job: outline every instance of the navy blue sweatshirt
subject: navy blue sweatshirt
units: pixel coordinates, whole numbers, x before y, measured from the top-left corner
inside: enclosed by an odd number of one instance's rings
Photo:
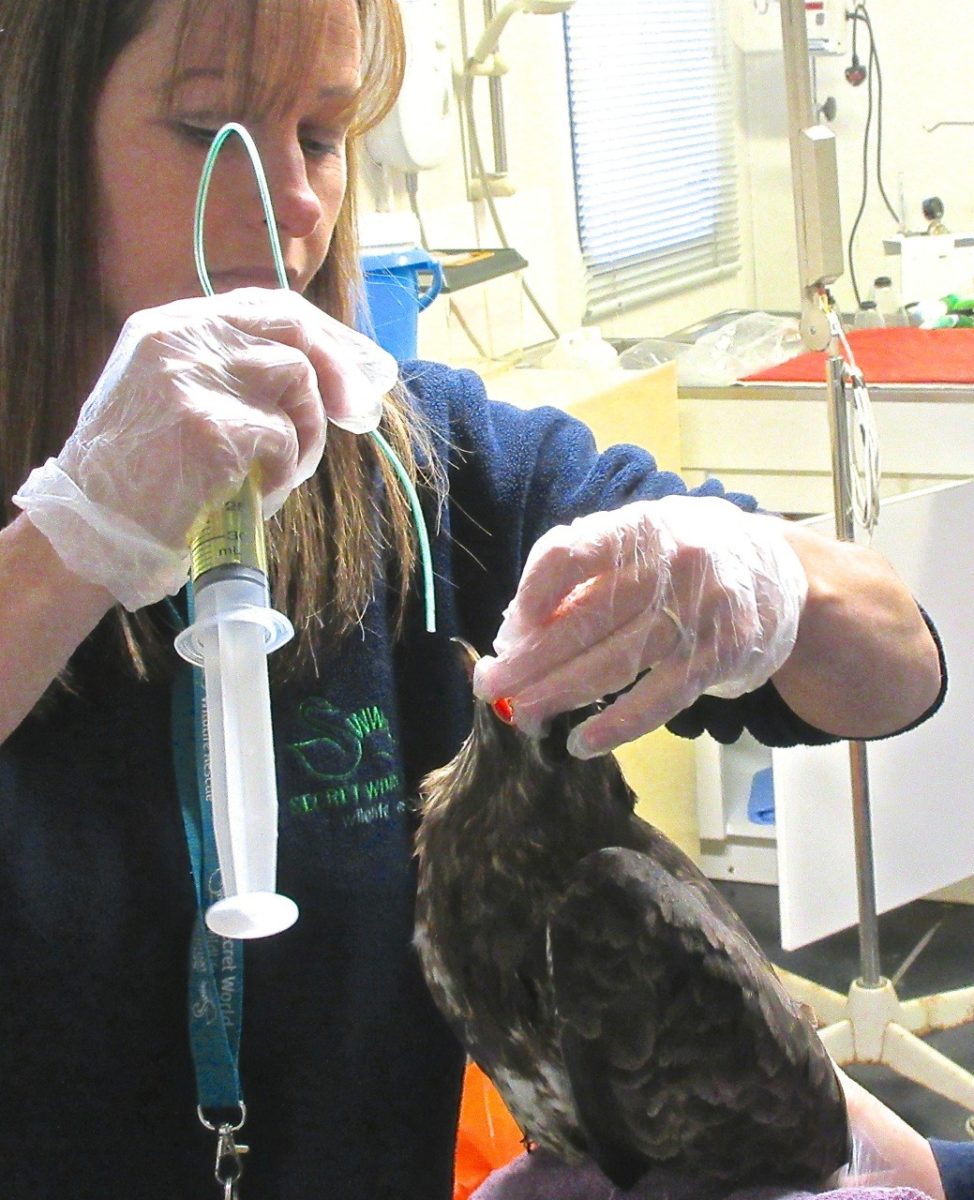
[[[439,631],[425,634],[418,587],[403,638],[394,645],[382,568],[360,631],[319,649],[317,673],[275,689],[273,701],[280,807],[279,888],[301,907],[297,925],[279,936],[246,945],[242,1077],[249,1118],[242,1138],[251,1146],[241,1190],[247,1200],[448,1200],[462,1055],[427,996],[412,947],[414,799],[420,777],[453,756],[469,728],[471,696],[447,643],[457,633],[487,651],[532,542],[548,527],[589,511],[686,491],[678,477],[658,471],[649,453],[629,445],[597,455],[589,431],[556,409],[522,411],[488,401],[478,378],[423,363],[406,368],[411,392],[449,461],[450,499],[433,542]],[[169,684],[141,683],[102,666],[107,631],[100,628],[76,654],[79,694],[63,694],[28,718],[0,749],[0,1162],[4,1200],[214,1200],[214,1138],[199,1125],[187,1029],[187,961],[195,904],[172,766]],[[687,735],[706,728],[730,741],[744,728],[773,745],[829,740],[794,717],[769,685],[740,701],[706,700],[673,724]]]
[[[934,1139],[929,1140],[940,1173],[946,1200],[974,1200],[974,1142],[951,1142]]]

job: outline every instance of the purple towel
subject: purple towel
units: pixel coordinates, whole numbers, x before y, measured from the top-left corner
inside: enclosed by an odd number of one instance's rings
[[[629,1192],[621,1192],[592,1164],[576,1167],[567,1166],[545,1151],[539,1150],[519,1157],[505,1167],[491,1174],[472,1196],[470,1200],[776,1200],[787,1196],[789,1200],[800,1200],[815,1195],[817,1200],[928,1200],[925,1194],[911,1188],[883,1187],[851,1187],[816,1193],[784,1190],[780,1188],[755,1188],[738,1191],[723,1197],[719,1191],[705,1189],[693,1181],[661,1171],[650,1172]]]

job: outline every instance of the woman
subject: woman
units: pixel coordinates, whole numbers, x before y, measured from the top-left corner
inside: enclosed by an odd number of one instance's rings
[[[462,1056],[429,1002],[412,953],[412,800],[419,777],[454,754],[470,720],[467,687],[445,645],[454,632],[489,647],[531,548],[546,531],[598,510],[621,510],[542,541],[477,686],[513,697],[517,719],[541,725],[554,710],[643,681],[577,739],[576,753],[595,753],[671,718],[682,733],[752,731],[775,744],[893,733],[931,712],[943,688],[936,641],[908,593],[877,555],[819,540],[754,512],[753,500],[685,497],[683,485],[633,446],[597,456],[587,431],[553,409],[526,414],[487,402],[474,376],[412,364],[381,404],[382,430],[422,489],[437,575],[438,635],[424,634],[408,501],[369,438],[370,404],[354,397],[346,349],[319,309],[347,324],[355,317],[354,159],[359,135],[394,98],[403,52],[393,0],[0,0],[2,476],[9,523],[0,535],[3,586],[0,940],[1,1158],[7,1197],[212,1196],[213,1138],[200,1123],[187,1023],[188,949],[196,915],[172,756],[173,607],[166,599],[185,579],[185,539],[201,506],[233,492],[256,457],[268,495],[289,498],[269,527],[275,602],[297,625],[295,645],[275,656],[274,714],[281,817],[279,886],[302,910],[293,930],[247,947],[241,1072],[247,1108],[246,1196],[447,1197]],[[219,296],[200,298],[191,253],[192,208],[203,156],[214,131],[229,118],[249,126],[266,168],[293,294],[274,291],[263,218],[242,152],[228,149],[212,186],[205,244]],[[611,589],[577,588],[579,561],[606,580],[605,554],[627,546]],[[560,616],[558,647],[534,636]]]

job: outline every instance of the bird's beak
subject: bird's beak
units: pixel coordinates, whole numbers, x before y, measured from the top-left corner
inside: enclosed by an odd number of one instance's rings
[[[452,637],[451,642],[457,648],[458,660],[467,675],[468,679],[472,684],[474,669],[481,656],[471,643],[460,637]]]
[[[474,670],[481,656],[473,646],[462,638],[454,637],[450,640],[457,647],[463,667],[472,686]],[[488,706],[496,717],[503,723],[507,725],[514,725],[513,707],[509,698],[500,697],[492,701]]]

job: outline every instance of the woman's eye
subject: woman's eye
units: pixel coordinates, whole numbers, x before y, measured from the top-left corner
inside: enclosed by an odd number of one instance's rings
[[[325,158],[342,154],[344,147],[344,139],[339,137],[325,136],[303,135],[300,140],[304,153],[312,158]]]
[[[310,131],[299,134],[300,145],[304,154],[310,159],[321,160],[333,157],[340,157],[344,154],[345,134],[322,130],[321,132]],[[180,137],[200,147],[209,148],[225,122],[215,119],[193,119],[181,118],[174,120],[173,125]]]
[[[194,143],[206,147],[211,145],[221,126],[217,123],[212,126],[186,121],[177,121],[176,127],[181,136]]]

